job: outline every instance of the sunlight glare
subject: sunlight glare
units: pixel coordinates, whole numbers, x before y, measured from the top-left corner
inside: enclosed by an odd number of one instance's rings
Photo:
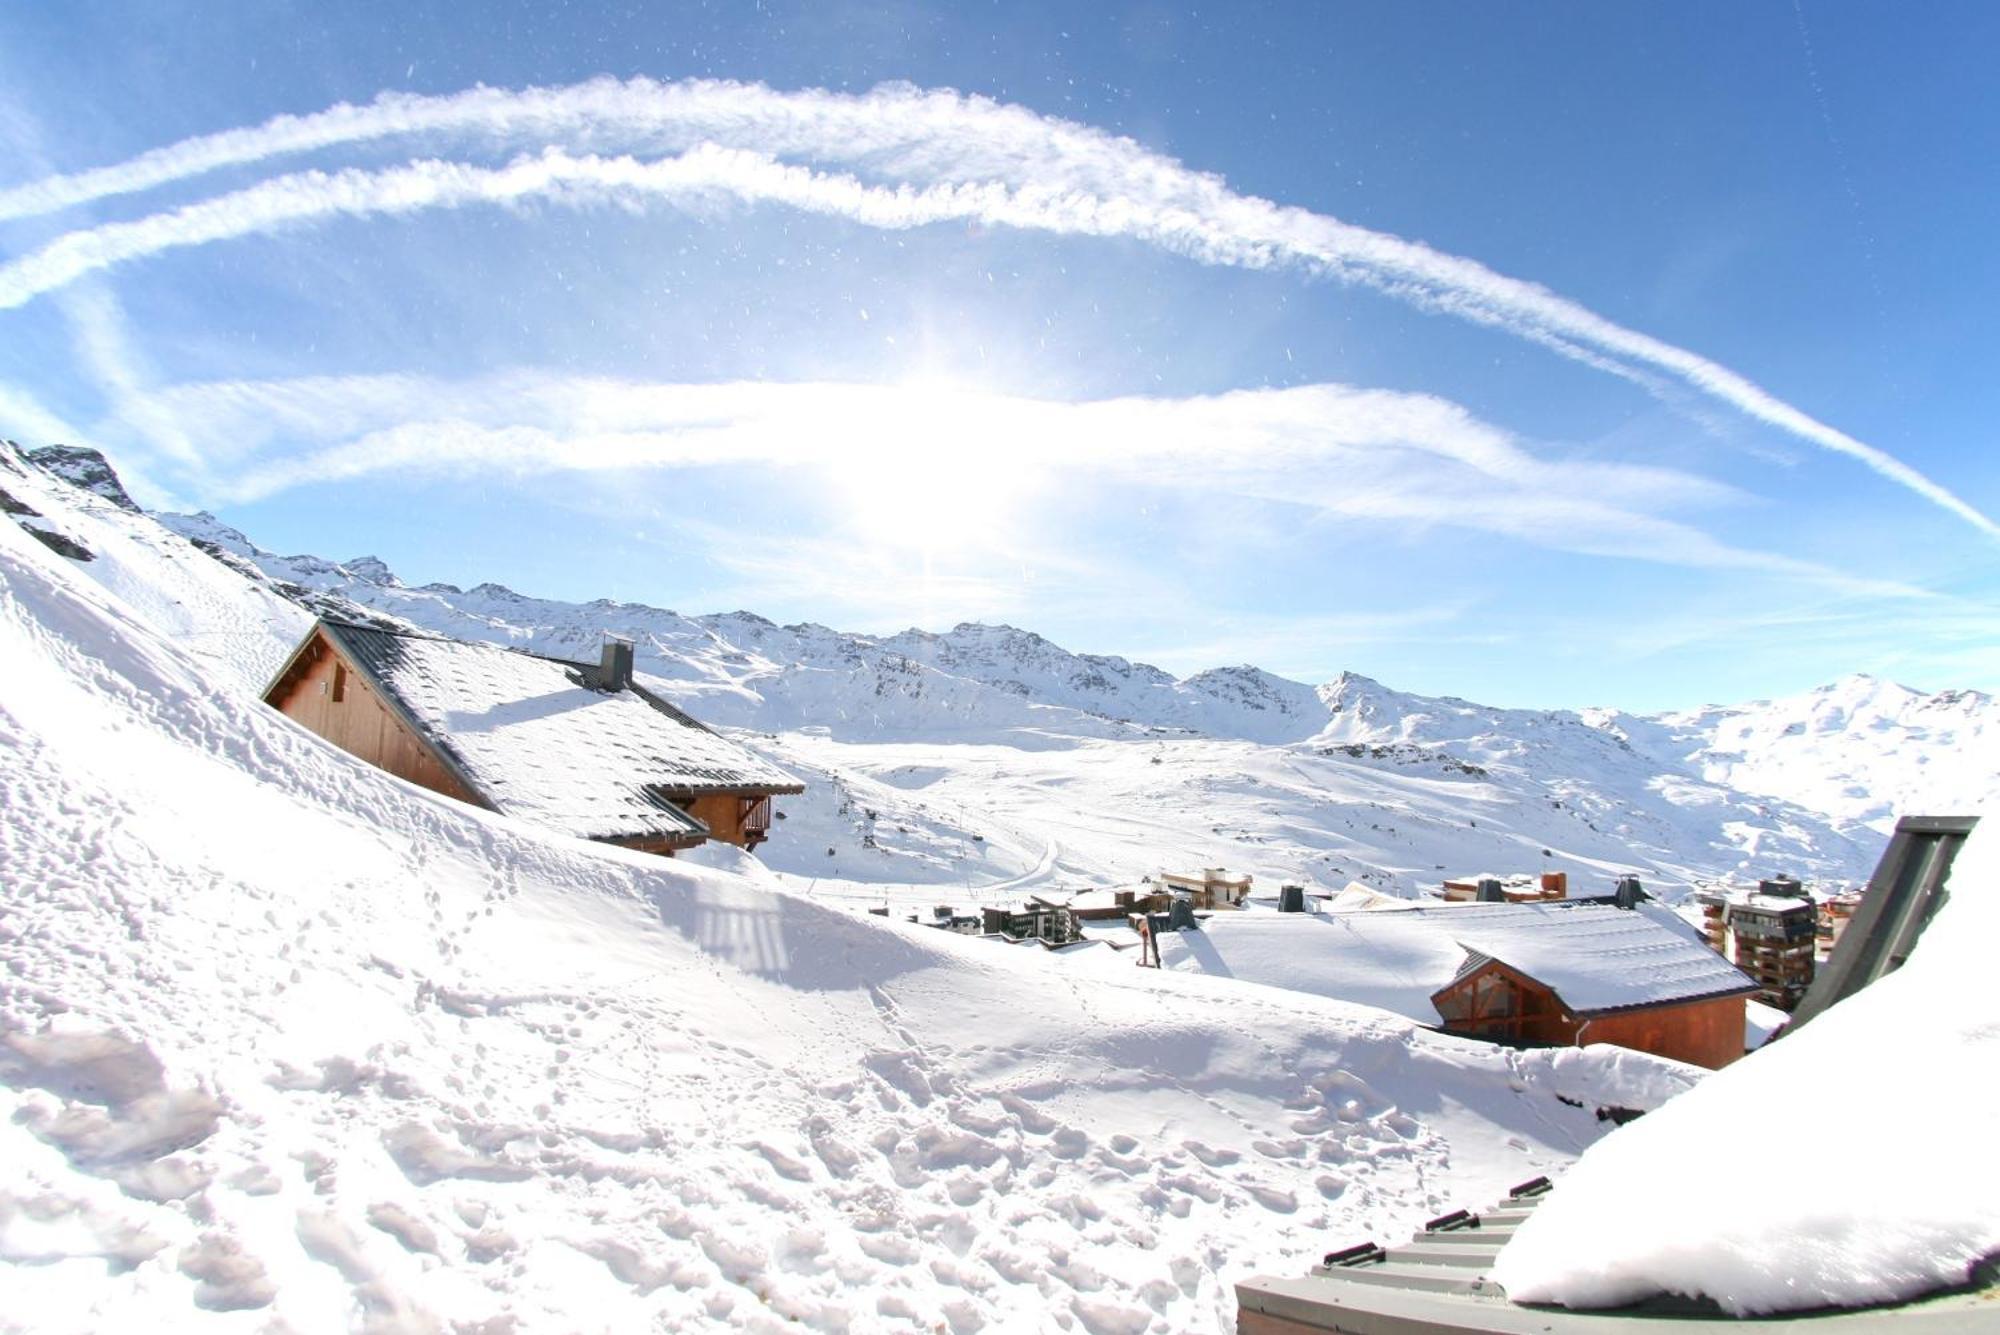
[[[928,378],[906,382],[884,391],[873,412],[858,415],[834,432],[831,459],[842,518],[870,546],[913,550],[931,558],[1004,547],[1024,517],[1023,503],[1034,485],[1034,470],[1021,447],[1017,405],[1005,398],[953,382]]]

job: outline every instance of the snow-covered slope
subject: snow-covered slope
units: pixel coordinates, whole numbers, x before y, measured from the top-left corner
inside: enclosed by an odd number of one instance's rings
[[[1002,947],[830,909],[776,887],[754,861],[712,850],[716,870],[563,839],[413,788],[337,752],[264,707],[208,644],[185,637],[183,596],[223,596],[202,556],[140,558],[112,518],[41,492],[8,451],[0,480],[50,503],[45,518],[112,554],[84,561],[0,525],[0,1062],[0,1328],[43,1331],[180,1328],[547,1330],[646,1329],[1175,1332],[1228,1326],[1231,1281],[1255,1268],[1300,1269],[1333,1238],[1386,1235],[1568,1159],[1602,1130],[1591,1105],[1649,1103],[1688,1079],[1679,1067],[1609,1050],[1521,1053],[1430,1035],[1386,1014],[1242,984]],[[263,595],[243,581],[233,626],[256,629]]]
[[[247,581],[242,574],[209,558],[136,510],[113,472],[94,451],[55,447],[24,453],[10,442],[0,442],[0,509],[22,508],[34,513],[14,516],[28,531],[51,533],[76,546],[75,568],[143,614],[149,625],[239,684],[260,686],[284,659],[312,622],[312,615],[281,588],[266,581]]]

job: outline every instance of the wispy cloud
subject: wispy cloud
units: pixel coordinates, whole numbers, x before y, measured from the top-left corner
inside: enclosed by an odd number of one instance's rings
[[[1243,499],[1392,528],[1482,532],[1540,548],[1705,569],[1746,570],[1881,596],[1923,596],[1920,590],[1728,543],[1674,513],[1748,504],[1743,493],[1685,471],[1537,453],[1506,432],[1435,396],[1319,385],[1175,398],[1128,397],[1079,402],[1032,399],[949,387],[806,382],[648,383],[523,371],[459,381],[400,375],[187,384],[151,396],[142,409],[167,413],[201,438],[234,442],[209,483],[220,500],[251,501],[291,488],[395,471],[488,477],[651,469],[767,468],[824,478],[825,505],[862,518],[878,544],[891,529],[924,530],[914,517],[933,512],[958,528],[981,517],[998,531],[1003,515],[967,512],[999,495],[1023,500],[1089,483]],[[867,498],[886,493],[894,522]]]
[[[62,295],[62,306],[70,324],[77,365],[91,378],[112,407],[112,412],[140,432],[151,447],[162,451],[180,464],[195,464],[201,453],[179,424],[167,402],[146,393],[155,380],[150,362],[134,344],[122,307],[107,285],[92,283],[73,287]]]
[[[1219,178],[1095,129],[955,92],[892,87],[856,96],[705,81],[675,84],[602,79],[564,88],[472,91],[440,98],[399,95],[184,141],[110,167],[31,182],[0,193],[0,217],[21,217],[178,182],[214,170],[384,138],[456,136],[486,147],[554,142],[626,151],[611,157],[554,150],[495,168],[428,160],[382,171],[301,172],[151,217],[74,231],[0,270],[0,306],[17,306],[88,272],[182,246],[202,244],[327,218],[547,199],[562,204],[617,199],[683,204],[720,197],[835,215],[874,227],[904,228],[957,219],[1072,235],[1132,237],[1205,263],[1250,267],[1291,266],[1369,286],[1430,309],[1513,332],[1594,367],[1638,378],[1665,376],[1814,446],[1849,457],[1998,538],[2000,524],[1887,452],[1831,427],[1711,359],[1611,321],[1547,288],[1393,235],[1234,192]],[[853,172],[820,171],[785,159],[849,165]],[[632,151],[674,155],[642,161]]]

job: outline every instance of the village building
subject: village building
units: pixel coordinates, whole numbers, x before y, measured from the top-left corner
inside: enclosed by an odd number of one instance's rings
[[[986,907],[981,910],[982,934],[999,936],[1014,940],[1034,940],[1051,947],[1059,947],[1084,939],[1077,916],[1068,906],[1037,899],[1018,909]]]
[[[1666,908],[1633,894],[1617,901],[1610,898],[1515,904],[1485,903],[1379,908],[1361,912],[1216,914],[1191,931],[1155,935],[1155,950],[1164,969],[1214,974],[1379,1007],[1440,1030],[1507,1043],[1560,1045],[1609,1043],[1714,1068],[1745,1052],[1746,998],[1758,985],[1707,948],[1699,932]]]
[[[1758,893],[1729,904],[1728,923],[1735,964],[1759,983],[1759,1000],[1788,1011],[1794,1008],[1810,988],[1814,974],[1819,916],[1813,903],[1801,890],[1795,895],[1789,892],[1796,882],[1775,887],[1787,893],[1766,893],[1775,883],[1766,881]]]
[[[610,639],[597,664],[581,664],[496,646],[322,619],[316,623],[264,690],[264,701],[344,750],[424,788],[580,837],[666,855],[712,838],[752,849],[768,836],[774,796],[803,792],[800,782],[747,749],[709,729],[633,678],[631,644]]]
[[[1195,909],[1206,911],[1240,908],[1251,892],[1252,877],[1247,874],[1231,877],[1224,868],[1208,868],[1197,874],[1162,872],[1151,879],[1153,884],[1169,892],[1187,895]]]
[[[1803,885],[1794,878],[1782,876],[1762,880],[1754,893],[1705,890],[1694,896],[1702,911],[1704,936],[1710,946],[1759,983],[1759,1001],[1789,1012],[1803,997],[1814,979],[1816,957],[1827,953],[1836,930],[1824,906],[1816,905]],[[1844,905],[1838,921],[1842,927],[1860,901],[1857,895]]]
[[[1546,902],[1567,899],[1567,873],[1559,872],[1543,872],[1539,876],[1517,875],[1502,878],[1491,874],[1447,879],[1441,883],[1442,898],[1449,902]]]

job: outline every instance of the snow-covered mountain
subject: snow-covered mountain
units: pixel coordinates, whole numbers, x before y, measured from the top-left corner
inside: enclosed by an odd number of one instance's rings
[[[231,651],[246,680],[266,671],[307,611],[397,623],[587,660],[606,631],[635,637],[640,670],[709,722],[762,734],[757,743],[814,781],[763,854],[773,867],[827,892],[873,897],[881,886],[1058,889],[1132,879],[1166,865],[1229,865],[1263,877],[1338,885],[1353,877],[1409,894],[1447,874],[1567,869],[1587,890],[1632,870],[1664,890],[1783,871],[1840,883],[1865,877],[1895,812],[1974,807],[2000,793],[1986,738],[1994,702],[1973,692],[1924,697],[1889,687],[1861,700],[1844,683],[1807,699],[1648,718],[1611,711],[1518,711],[1410,694],[1351,673],[1316,688],[1249,667],[1218,668],[1182,679],[1125,658],[1073,653],[1031,632],[983,624],[871,637],[809,624],[782,626],[748,612],[692,616],[641,604],[537,599],[500,586],[406,585],[379,559],[274,555],[209,514],[153,516],[256,590],[269,613],[255,632],[232,629],[211,598],[189,628]],[[116,477],[88,452],[64,451],[55,472],[120,506]],[[189,558],[160,528],[132,515],[139,560]]]
[[[2000,698],[1975,690],[1948,690],[1928,694],[1865,674],[1855,674],[1799,695],[1735,706],[1718,706],[1645,718],[1605,713],[1592,720],[1653,754],[1679,760],[1708,780],[1746,792],[1778,798],[1823,813],[1842,824],[1887,831],[1900,814],[1968,814],[1989,808],[2000,793]]]
[[[6,1329],[571,1330],[1077,1330],[1147,1335],[1230,1326],[1232,1281],[1253,1271],[1298,1272],[1337,1238],[1394,1235],[1449,1207],[1492,1200],[1512,1181],[1560,1168],[1605,1131],[1598,1106],[1654,1107],[1700,1073],[1616,1048],[1518,1052],[1428,1033],[1383,1012],[1240,983],[1136,969],[1101,944],[1074,955],[1008,948],[854,913],[798,892],[732,849],[674,862],[566,838],[414,788],[332,748],[258,702],[258,662],[290,645],[308,612],[101,495],[77,491],[0,447],[0,793],[0,1280]],[[1116,757],[1145,740],[1076,747],[1120,778]],[[889,767],[913,795],[939,776]]]
[[[336,563],[310,556],[276,557],[210,516],[161,515],[162,523],[214,549],[232,553],[286,586],[445,633],[517,643],[542,651],[588,657],[604,630],[635,633],[651,670],[676,682],[682,697],[731,724],[774,731],[817,726],[848,740],[914,739],[1037,727],[1102,737],[1187,733],[1273,745],[1363,748],[1377,759],[1433,753],[1475,766],[1514,766],[1585,780],[1608,771],[1620,782],[1655,777],[1728,789],[1797,806],[1845,831],[1886,830],[1899,813],[1976,808],[2000,792],[2000,701],[1978,691],[1950,690],[1931,695],[1862,675],[1796,697],[1649,716],[1611,710],[1549,711],[1497,709],[1460,699],[1411,695],[1349,672],[1316,688],[1247,665],[1213,669],[1182,678],[1125,658],[1071,652],[1030,631],[968,623],[942,634],[914,629],[884,637],[839,633],[817,625],[780,626],[748,612],[692,617],[637,604],[565,602],[528,598],[498,585],[406,587],[372,556]]]

